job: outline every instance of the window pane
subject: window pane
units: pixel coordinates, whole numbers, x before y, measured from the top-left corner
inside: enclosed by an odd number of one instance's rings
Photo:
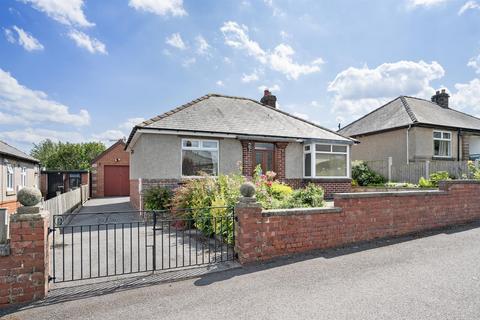
[[[450,156],[450,146],[451,142],[450,141],[434,140],[434,155],[437,156]]]
[[[317,144],[315,145],[316,151],[331,152],[331,145],[327,145]]]
[[[332,154],[322,154],[316,153],[316,176],[319,177],[343,177],[347,176],[347,166],[346,155]]]
[[[183,150],[182,153],[183,160],[182,161],[182,176],[198,176],[204,173],[210,175],[218,175],[218,151],[213,151],[187,150]]]
[[[444,132],[443,135],[443,139],[450,139],[451,138],[451,134],[447,132]]]
[[[185,140],[183,140],[183,147],[199,147],[199,141]]]
[[[306,145],[304,148],[305,151],[309,151],[310,149],[310,145]]]
[[[441,132],[433,132],[434,139],[435,138],[441,138]]]
[[[202,147],[205,148],[215,148],[215,150],[218,146],[217,147],[217,142],[215,141],[203,141],[202,143]]]
[[[347,146],[341,146],[333,145],[332,147],[332,151],[335,152],[345,152],[346,154],[347,150]]]
[[[262,167],[262,171],[264,171],[263,164],[263,153],[261,152],[255,152],[255,167],[259,165]]]
[[[274,145],[271,143],[255,143],[255,149],[260,150],[272,150],[274,149]]]
[[[305,176],[310,177],[311,175],[311,153],[307,154],[305,154],[304,162],[305,172]]]
[[[266,171],[273,171],[273,152],[266,152]]]

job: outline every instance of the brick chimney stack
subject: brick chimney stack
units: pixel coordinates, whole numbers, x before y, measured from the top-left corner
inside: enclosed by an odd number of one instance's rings
[[[449,108],[449,99],[450,95],[447,93],[446,93],[445,89],[442,89],[440,93],[440,91],[436,91],[436,94],[431,97],[431,101],[437,104],[443,108]]]
[[[270,91],[267,89],[264,90],[264,96],[261,98],[260,102],[271,107],[276,108],[276,103],[277,99],[275,95],[272,95]]]

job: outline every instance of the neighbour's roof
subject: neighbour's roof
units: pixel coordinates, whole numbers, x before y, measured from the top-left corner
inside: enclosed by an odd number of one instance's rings
[[[193,131],[198,132],[232,134],[240,135],[308,139],[321,139],[354,143],[353,139],[347,138],[339,134],[315,124],[259,102],[248,98],[228,96],[217,94],[208,94],[170,111],[139,124],[133,129],[127,142],[127,146],[137,129],[142,128],[165,130]]]
[[[3,155],[29,161],[30,162],[39,163],[39,160],[38,160],[33,157],[6,143],[2,141],[0,141],[0,154]]]
[[[439,126],[480,131],[480,119],[454,109],[448,108],[443,108],[435,103],[430,101],[418,98],[405,96],[400,96],[341,129],[338,132],[346,136],[354,137],[360,135],[402,127],[410,125],[422,125]]]
[[[103,157],[105,155],[108,153],[118,145],[121,144],[121,145],[125,145],[125,143],[123,139],[119,139],[118,141],[113,144],[112,145],[97,156],[91,161],[91,164],[93,164]]]

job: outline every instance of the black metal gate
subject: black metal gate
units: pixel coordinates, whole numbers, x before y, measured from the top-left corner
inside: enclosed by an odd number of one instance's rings
[[[59,215],[53,217],[51,232],[51,280],[56,283],[121,275],[202,265],[234,260],[235,256],[233,248],[234,240],[234,217],[232,208],[222,207],[191,209],[178,211],[135,211],[113,212],[95,212]]]

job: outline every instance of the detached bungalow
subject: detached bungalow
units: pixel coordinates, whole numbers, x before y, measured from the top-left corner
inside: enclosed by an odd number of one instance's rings
[[[175,187],[186,179],[198,178],[202,171],[213,176],[235,172],[240,168],[245,176],[251,176],[255,167],[260,164],[263,171],[271,170],[276,172],[279,179],[295,187],[300,187],[311,181],[324,187],[328,196],[335,192],[346,192],[350,190],[350,150],[355,140],[343,136],[318,125],[296,117],[277,109],[275,105],[276,98],[270,95],[261,99],[266,105],[252,99],[214,94],[208,94],[163,114],[146,121],[134,127],[126,143],[126,150],[130,152],[130,195],[132,203],[136,208],[140,207],[142,190],[154,185]]]

